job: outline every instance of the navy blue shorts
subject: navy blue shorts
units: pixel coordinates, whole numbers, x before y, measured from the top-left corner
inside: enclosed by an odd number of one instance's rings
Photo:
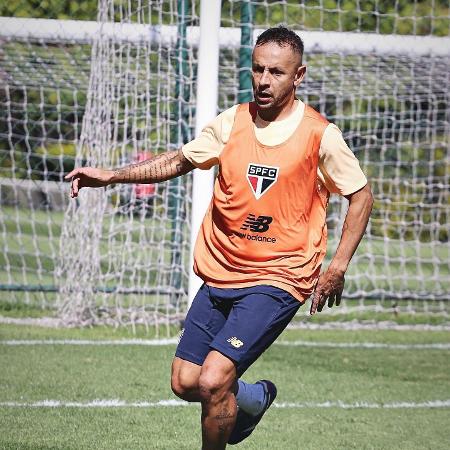
[[[228,289],[211,287],[204,284],[198,292],[187,315],[184,326],[176,352],[176,356],[201,366],[210,350],[217,350],[235,362],[237,369],[238,376],[242,375],[248,368],[277,338],[295,315],[301,305],[299,301],[286,291],[269,285],[253,286],[248,288]]]

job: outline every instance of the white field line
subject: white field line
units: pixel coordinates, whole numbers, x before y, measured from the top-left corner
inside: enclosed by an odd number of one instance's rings
[[[0,345],[11,346],[28,346],[51,345],[99,346],[122,346],[126,345],[133,346],[156,346],[177,345],[178,339],[153,339],[149,340],[143,339],[98,340],[81,340],[71,339],[59,340],[47,339],[45,340],[0,340]],[[450,350],[450,343],[411,344],[391,344],[385,343],[363,342],[338,343],[334,342],[304,341],[300,340],[292,341],[282,341],[275,342],[275,345],[299,347],[332,348],[359,349],[380,349],[403,350],[418,350],[425,349]]]
[[[196,404],[174,399],[164,400],[153,402],[142,401],[138,402],[129,402],[117,399],[102,400],[98,399],[92,401],[82,402],[73,402],[47,399],[47,400],[31,402],[16,402],[12,401],[0,402],[0,407],[27,408],[147,408],[196,406]],[[335,408],[342,409],[420,409],[443,408],[450,408],[450,400],[435,400],[437,401],[415,402],[372,403],[366,402],[345,403],[340,401],[319,403],[309,402],[300,403],[296,402],[288,402],[274,403],[274,407],[278,408],[287,409]]]
[[[351,409],[413,409],[446,408],[450,408],[450,400],[438,400],[436,401],[431,401],[415,403],[416,402],[404,402],[382,403],[373,403],[365,402],[347,403],[339,401],[335,402],[312,403],[314,402],[296,403],[285,402],[279,403],[274,403],[275,408],[292,408],[296,409],[303,408],[328,408]]]
[[[95,340],[61,339],[56,340],[52,339],[36,340],[0,340],[0,345],[6,345],[10,346],[19,345],[61,345],[96,346],[120,346],[124,345],[137,346],[160,346],[175,345],[178,343],[178,339],[172,338],[174,339],[128,339],[106,340]]]
[[[450,350],[450,343],[441,343],[419,344],[392,344],[382,343],[364,342],[342,343],[330,342],[308,341],[301,341],[297,340],[295,341],[280,341],[276,342],[277,345],[288,346],[313,347],[320,348],[344,348],[348,349],[352,348],[363,349],[395,349],[404,350],[413,349],[411,350],[420,349],[433,349]]]
[[[315,330],[344,330],[348,331],[365,330],[382,330],[405,331],[420,331],[424,332],[431,331],[450,331],[450,323],[447,322],[441,325],[419,324],[408,325],[406,324],[398,324],[391,321],[387,321],[363,323],[356,321],[352,321],[348,322],[331,322],[321,323],[299,322],[290,323],[286,329]]]

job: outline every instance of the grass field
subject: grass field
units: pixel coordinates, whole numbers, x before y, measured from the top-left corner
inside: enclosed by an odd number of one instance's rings
[[[250,438],[236,448],[246,449],[434,449],[448,449],[450,440],[450,333],[443,331],[320,331],[288,330],[243,377],[250,382],[264,377],[274,380],[279,388],[279,395],[275,404]],[[11,325],[0,325],[0,449],[200,449],[199,407],[169,403],[163,406],[161,400],[176,400],[169,387],[170,362],[175,348],[173,343],[157,346],[131,344],[121,345],[100,345],[104,340],[121,342],[136,337],[130,330],[102,327],[91,329],[56,329]],[[87,345],[73,345],[72,341],[55,342],[62,339],[85,340]],[[363,343],[382,344],[371,348],[362,347]],[[40,403],[46,400],[59,401],[51,406]],[[33,340],[36,345],[24,345],[23,340]],[[94,405],[93,400],[113,402]],[[41,340],[53,340],[52,344],[43,345]],[[325,345],[340,344],[334,348]]]

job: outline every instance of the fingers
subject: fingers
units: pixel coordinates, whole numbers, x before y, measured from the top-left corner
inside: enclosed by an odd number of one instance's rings
[[[331,308],[332,308],[336,299],[336,295],[338,294],[333,294],[333,293],[329,296],[328,301],[328,307]]]
[[[328,301],[328,308],[335,306],[333,305],[339,306],[341,299],[345,281],[343,276],[336,277],[334,273],[328,271],[322,274],[321,274],[317,283],[310,310],[310,316],[317,312],[321,312]]]
[[[79,174],[82,173],[82,168],[77,168],[68,173],[64,178],[66,180],[72,180],[71,185],[71,189],[70,194],[71,198],[75,198],[78,196],[79,188],[80,188],[79,183]]]
[[[72,179],[71,190],[71,196],[72,198],[76,198],[78,196],[79,188],[79,177],[78,179],[77,177]]]
[[[319,300],[318,298],[317,307],[317,311],[320,313],[327,302],[328,299],[328,304],[326,305],[330,308],[332,308],[335,304],[335,306],[339,306],[341,301],[342,294],[342,290],[341,292],[332,292],[328,294],[321,294]]]
[[[311,306],[310,311],[310,315],[314,315],[317,312],[321,312],[325,304],[328,297],[328,296],[323,293],[321,289],[317,289],[314,295]]]
[[[310,315],[314,315],[316,312],[319,302],[320,295],[320,291],[316,290],[313,297],[310,310]]]
[[[323,274],[321,274],[318,279],[315,286],[314,291],[313,299],[312,300],[310,310],[310,315],[314,315],[316,313],[322,293],[322,288],[323,290],[322,284],[322,280]]]
[[[317,310],[319,312],[321,312],[323,308],[324,307],[328,296],[323,294],[322,294],[319,299],[319,302]]]
[[[67,180],[71,179],[77,175],[81,173],[82,173],[82,168],[77,168],[73,170],[66,175],[65,175],[64,179]]]
[[[317,312],[321,312],[328,300],[328,306],[329,308],[333,307],[334,303],[339,304],[336,300],[338,295],[333,293],[329,294],[325,294],[324,292],[316,292],[313,298],[310,311],[310,316]],[[339,294],[339,303],[341,298]]]
[[[345,281],[344,272],[331,269],[328,269],[326,272],[321,274],[318,280],[311,306],[310,312],[311,316],[317,312],[321,312],[328,300],[328,307],[339,306],[340,304]]]

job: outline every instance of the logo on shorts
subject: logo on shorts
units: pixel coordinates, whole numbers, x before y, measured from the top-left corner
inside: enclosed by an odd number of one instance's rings
[[[269,225],[273,222],[273,218],[269,216],[263,216],[261,215],[257,217],[253,214],[249,214],[241,227],[242,230],[248,230],[259,233],[263,233],[269,230]]]
[[[243,342],[236,337],[235,336],[228,339],[227,340],[233,347],[238,348],[242,347],[244,344]]]
[[[260,165],[258,164],[250,163],[248,167],[247,174],[247,178],[249,183],[256,198],[259,199],[263,194],[267,192],[270,187],[274,185],[277,180],[279,169],[278,167]]]

